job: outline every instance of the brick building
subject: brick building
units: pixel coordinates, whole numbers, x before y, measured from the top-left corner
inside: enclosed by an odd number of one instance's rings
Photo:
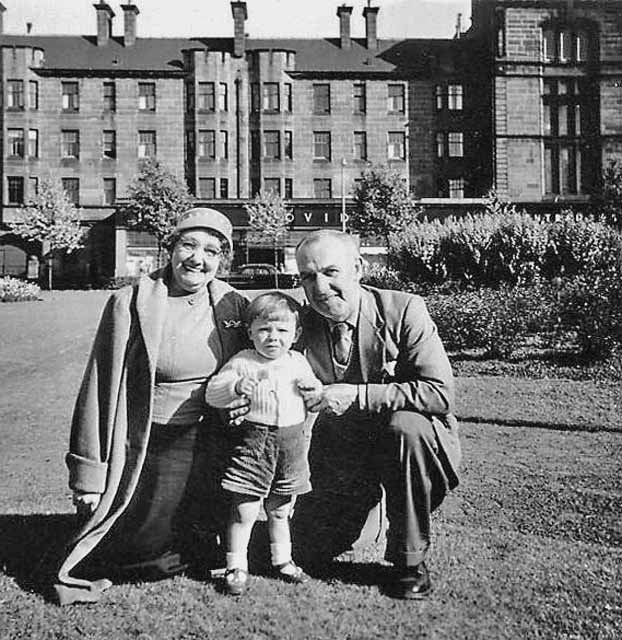
[[[229,214],[234,222],[238,260],[271,259],[272,252],[257,245],[247,227],[243,204],[261,188],[278,190],[290,203],[296,215],[283,257],[286,263],[292,247],[307,229],[341,224],[341,209],[366,163],[387,163],[401,173],[415,195],[430,207],[464,209],[492,185],[505,197],[528,205],[585,203],[598,188],[603,161],[622,154],[622,0],[472,0],[472,25],[464,34],[458,22],[454,39],[381,39],[378,32],[379,7],[364,8],[365,38],[351,38],[352,6],[336,6],[335,38],[295,39],[252,39],[245,34],[246,2],[231,2],[233,38],[138,38],[139,6],[122,3],[124,36],[112,37],[114,11],[106,1],[94,5],[95,36],[0,35],[0,70],[3,89],[0,222],[9,221],[18,207],[36,192],[38,181],[50,175],[61,179],[67,192],[84,211],[89,229],[87,247],[62,265],[66,274],[83,280],[135,272],[153,258],[153,242],[143,234],[126,231],[117,212],[143,158],[154,156],[187,183],[197,203],[216,206]],[[41,252],[6,233],[0,237],[0,272],[24,273],[27,255]]]

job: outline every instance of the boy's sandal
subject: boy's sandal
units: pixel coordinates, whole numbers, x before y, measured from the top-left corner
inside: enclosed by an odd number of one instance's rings
[[[225,573],[224,580],[224,590],[226,594],[235,596],[242,595],[246,589],[248,580],[248,572],[242,569],[236,568],[232,569],[228,569]]]
[[[300,584],[308,582],[310,580],[310,576],[305,573],[301,567],[297,566],[292,560],[274,567],[279,578],[286,582],[294,584]]]

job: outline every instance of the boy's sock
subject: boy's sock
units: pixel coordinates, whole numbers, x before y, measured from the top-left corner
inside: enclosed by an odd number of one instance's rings
[[[226,552],[226,569],[240,569],[248,572],[248,565],[247,554],[244,552]]]
[[[279,570],[285,573],[295,573],[295,566],[292,561],[292,556],[291,552],[292,546],[289,542],[287,543],[271,543],[270,546],[272,565],[275,567],[281,567],[282,565],[288,565]]]

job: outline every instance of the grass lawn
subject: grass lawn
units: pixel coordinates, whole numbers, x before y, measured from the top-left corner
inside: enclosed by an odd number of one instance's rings
[[[437,638],[442,639],[621,639],[622,635],[622,418],[619,383],[471,375],[458,380],[464,456],[462,483],[435,516],[429,565],[436,589],[428,601],[417,603],[392,600],[378,584],[387,572],[377,561],[382,549],[370,549],[359,562],[336,562],[329,575],[297,588],[257,575],[246,598],[228,599],[208,580],[185,576],[159,582],[114,585],[100,604],[60,608],[46,600],[36,576],[43,552],[65,539],[74,523],[64,464],[70,414],[99,314],[108,292],[44,292],[44,302],[0,304],[0,429],[2,481],[0,488],[0,639],[130,638],[307,639]]]

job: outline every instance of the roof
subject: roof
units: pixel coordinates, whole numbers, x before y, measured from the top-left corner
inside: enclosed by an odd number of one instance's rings
[[[122,38],[114,37],[105,46],[97,46],[96,36],[62,36],[4,35],[0,38],[0,45],[21,47],[26,46],[44,49],[44,70],[136,72],[183,72],[183,51],[190,49],[206,49],[214,51],[233,52],[233,38],[137,38],[134,46],[124,47]],[[463,41],[459,40],[431,39],[378,40],[378,49],[372,52],[366,48],[364,39],[353,39],[351,49],[341,49],[338,38],[321,39],[247,39],[246,50],[283,50],[296,52],[296,73],[308,74],[319,73],[346,73],[367,74],[413,72],[424,71],[431,56],[435,56]]]

